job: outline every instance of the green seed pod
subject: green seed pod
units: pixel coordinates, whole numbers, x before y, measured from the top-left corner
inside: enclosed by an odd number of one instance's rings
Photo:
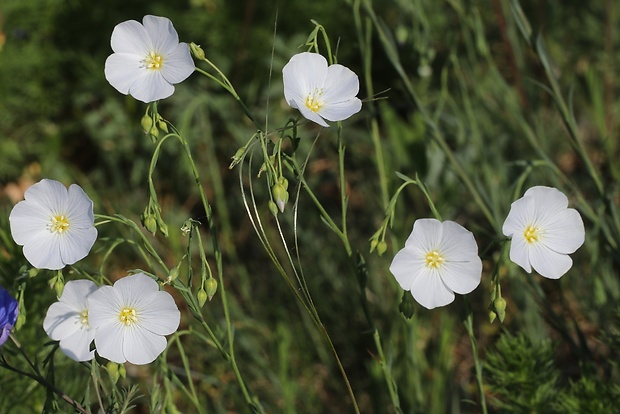
[[[386,242],[382,240],[383,241],[378,242],[377,247],[377,252],[379,256],[381,256],[386,252],[387,248],[387,244]]]
[[[148,134],[151,130],[153,126],[153,121],[151,117],[151,116],[145,114],[141,119],[141,125],[143,130],[145,134]]]
[[[155,235],[157,231],[158,225],[157,227],[157,222],[156,218],[152,215],[148,215],[144,217],[142,221],[143,225],[151,234]]]
[[[200,307],[203,307],[206,302],[208,298],[208,296],[205,290],[204,289],[200,289],[197,293],[197,297],[198,303]]]
[[[64,280],[63,282],[62,278],[59,277],[56,280],[55,284],[54,282],[54,288],[58,297],[60,298],[62,295],[64,288]]]
[[[287,202],[289,197],[289,195],[285,187],[282,184],[278,183],[272,187],[272,194],[275,202],[280,212],[283,213]]]
[[[492,323],[493,323],[496,318],[497,315],[496,315],[495,311],[489,311],[489,322]]]
[[[401,301],[399,305],[399,310],[405,318],[410,319],[414,315],[415,311],[415,306],[414,302],[413,297],[408,291],[404,291]]]
[[[371,241],[370,246],[370,253],[371,253],[376,249],[378,244],[378,240],[375,238],[374,237]]]
[[[268,205],[268,207],[270,211],[274,217],[278,215],[278,208],[275,203],[271,200],[269,200]]]
[[[216,279],[212,277],[209,277],[205,282],[205,289],[208,296],[208,300],[211,301],[217,290],[218,284]]]

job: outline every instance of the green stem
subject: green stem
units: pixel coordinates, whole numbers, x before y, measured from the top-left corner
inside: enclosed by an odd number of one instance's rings
[[[482,367],[478,355],[477,344],[473,329],[473,312],[468,297],[465,295],[465,300],[467,308],[467,315],[464,324],[468,334],[471,344],[476,378],[476,382],[479,393],[480,404],[482,409],[482,414],[487,414],[486,400],[483,386],[482,371]]]

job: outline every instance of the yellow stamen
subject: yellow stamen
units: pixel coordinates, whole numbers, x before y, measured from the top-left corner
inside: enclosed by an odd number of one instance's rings
[[[163,64],[163,57],[159,54],[154,51],[151,51],[147,56],[145,59],[146,66],[148,69],[152,69],[157,70],[161,69]]]
[[[318,112],[324,104],[321,98],[324,93],[325,92],[321,89],[316,88],[314,93],[308,95],[305,101],[305,104],[307,108],[314,112]]]
[[[83,327],[87,328],[89,327],[88,318],[88,310],[83,310],[85,311],[82,311],[79,317],[80,321],[80,322],[83,326]]]
[[[119,318],[120,322],[127,326],[129,326],[137,322],[138,320],[137,314],[135,309],[128,307],[124,307],[119,314]]]
[[[437,269],[442,265],[445,259],[443,257],[440,252],[439,252],[435,250],[428,252],[426,255],[426,266],[430,268]]]
[[[51,232],[61,234],[69,229],[70,225],[68,218],[64,215],[56,215],[51,218],[51,222],[48,226],[48,228]]]
[[[540,238],[541,229],[540,228],[529,225],[525,230],[523,234],[527,242],[530,243],[538,242]]]

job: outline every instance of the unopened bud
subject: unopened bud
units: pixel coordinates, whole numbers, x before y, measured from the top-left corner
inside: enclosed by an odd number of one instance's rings
[[[200,60],[205,60],[206,56],[204,51],[201,47],[193,42],[189,45],[191,51],[195,58],[196,58]]]
[[[272,187],[272,194],[275,202],[280,212],[283,213],[287,202],[289,197],[288,193],[285,187],[282,184],[278,183]]]
[[[26,322],[26,318],[27,320],[25,313],[21,312],[19,312],[17,318],[15,326],[15,330],[19,330]]]
[[[152,139],[157,139],[159,135],[159,129],[156,127],[158,126],[153,125],[151,129],[149,131],[149,135],[150,135]]]
[[[492,323],[493,323],[496,318],[497,315],[496,315],[495,311],[489,311],[489,322]]]
[[[179,269],[181,265],[181,263],[179,263],[179,264],[173,267],[170,271],[168,276],[168,280],[171,282],[178,278],[179,274]]]
[[[151,116],[145,114],[142,118],[141,121],[141,125],[143,130],[145,134],[148,134],[151,130],[153,126],[153,121],[151,117]]]
[[[208,300],[211,301],[217,290],[218,284],[216,279],[212,277],[209,277],[205,282],[205,289],[208,296]]]
[[[119,368],[119,364],[111,361],[106,364],[106,368],[114,384],[115,382],[115,385],[120,377]]]
[[[30,268],[28,271],[28,275],[30,278],[34,277],[38,274],[39,270],[40,269],[34,268]]]
[[[246,150],[246,147],[242,147],[237,150],[235,154],[233,155],[231,164],[229,165],[229,169],[233,168],[241,161],[244,154]]]
[[[372,238],[370,242],[370,253],[371,253],[376,249],[378,242],[379,241],[375,238]]]
[[[168,227],[166,223],[160,218],[161,219],[157,220],[158,224],[158,228],[161,233],[162,233],[164,237],[168,237]]]
[[[56,280],[56,282],[54,284],[54,289],[56,293],[57,297],[61,297],[64,290],[64,283],[62,279],[63,278],[58,277]]]
[[[288,184],[289,184],[287,179],[283,176],[278,179],[278,183],[282,185],[286,191],[287,189],[288,191]]]
[[[152,215],[148,215],[142,218],[143,225],[151,234],[155,235],[157,231],[158,225],[157,227],[157,222],[156,218]]]
[[[203,307],[206,302],[208,298],[208,296],[205,290],[201,288],[197,293],[197,297],[198,303],[200,307]]]
[[[168,127],[166,122],[162,120],[160,120],[159,122],[158,120],[158,125],[159,129],[160,129],[166,133],[168,133],[169,132]]]
[[[268,205],[268,207],[270,211],[274,217],[278,215],[278,208],[275,203],[271,200],[269,200]]]
[[[494,300],[493,304],[494,304],[495,311],[497,314],[501,323],[504,321],[506,313],[505,311],[506,307],[506,300],[501,297],[499,297]]]
[[[126,378],[126,369],[125,364],[119,364],[118,367],[118,373],[119,373],[121,378]]]
[[[413,297],[408,291],[404,291],[401,301],[399,305],[399,310],[405,318],[410,319],[414,315],[415,311],[415,305],[413,301]]]
[[[386,252],[387,248],[387,244],[386,242],[382,240],[383,241],[378,242],[377,247],[377,253],[380,257],[381,256]]]

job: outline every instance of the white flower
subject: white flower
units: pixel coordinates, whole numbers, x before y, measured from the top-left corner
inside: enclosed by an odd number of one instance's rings
[[[111,46],[114,53],[108,57],[105,63],[105,76],[109,83],[120,92],[124,94],[130,94],[136,99],[146,103],[166,98],[172,95],[175,89],[173,85],[187,79],[196,68],[190,54],[190,49],[186,43],[179,43],[178,35],[170,20],[164,17],[146,15],[143,19],[143,25],[133,19],[119,24],[114,28],[111,38]]]
[[[51,339],[59,341],[60,349],[70,358],[77,361],[84,361],[91,360],[94,356],[94,351],[90,351],[90,345],[94,338],[95,331],[89,323],[89,313],[88,298],[97,288],[94,282],[87,280],[67,281],[59,301],[51,305],[43,322],[43,328]]]
[[[440,222],[435,219],[420,219],[415,221],[412,232],[407,240],[404,248],[397,253],[392,262],[390,270],[400,285],[404,290],[409,291],[417,302],[426,308],[430,309],[451,303],[454,299],[454,292],[461,294],[471,293],[479,284],[481,279],[482,263],[478,255],[478,248],[472,233],[457,223],[450,221]]]
[[[512,203],[510,211],[503,225],[503,234],[512,238],[510,250],[510,259],[530,274],[533,267],[541,276],[553,279],[558,279],[572,267],[572,259],[567,255],[573,253],[584,243],[585,237],[584,225],[581,217],[576,210],[568,207],[568,198],[556,188],[540,186],[536,186],[527,190],[523,197]]]
[[[97,231],[94,225],[93,203],[80,186],[73,184],[68,189],[58,181],[44,179],[25,190],[25,199],[15,205],[9,216],[11,232],[16,243],[23,246],[23,253],[26,258],[34,267],[55,270],[61,269],[68,265],[73,264],[87,256],[97,237]]]
[[[158,283],[143,273],[139,273],[119,280],[112,286],[102,286],[89,298],[90,310],[90,323],[96,330],[95,339],[95,346],[99,355],[113,362],[120,363],[127,361],[134,364],[147,364],[152,362],[165,350],[167,343],[165,336],[174,333],[178,328],[180,321],[180,313],[171,295],[164,291],[159,291]]]
[[[326,60],[321,54],[305,52],[293,56],[283,69],[284,94],[287,102],[291,107],[298,109],[305,118],[325,127],[329,126],[324,119],[331,121],[341,121],[360,111],[362,103],[356,96],[359,91],[359,81],[357,75],[349,69],[339,64],[328,65]]]

